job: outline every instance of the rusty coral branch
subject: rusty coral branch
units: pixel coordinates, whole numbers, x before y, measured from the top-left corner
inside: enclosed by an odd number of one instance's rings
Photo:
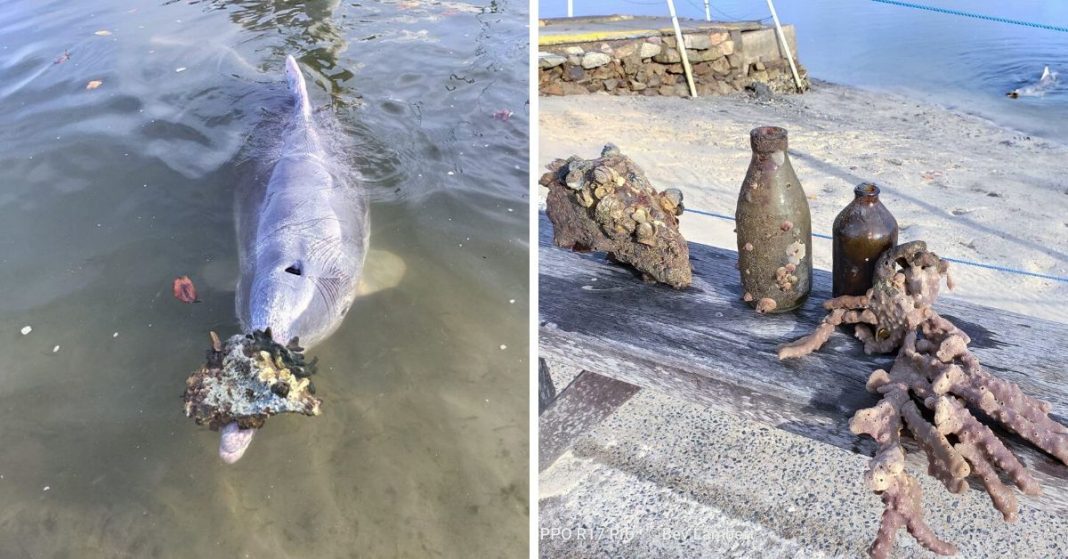
[[[849,424],[852,433],[872,436],[879,445],[866,475],[869,486],[882,496],[885,508],[880,527],[868,554],[876,558],[888,557],[899,528],[905,527],[921,545],[940,555],[956,554],[956,547],[937,538],[924,521],[919,484],[904,470],[905,451],[900,438],[903,427],[911,433],[928,457],[929,473],[955,494],[966,490],[968,477],[977,477],[1006,522],[1018,519],[1018,502],[1010,486],[1001,482],[999,470],[1023,493],[1036,496],[1041,489],[1020,461],[989,428],[974,417],[968,407],[979,411],[1068,465],[1068,428],[1049,417],[1050,404],[1025,394],[1016,384],[989,374],[969,348],[970,337],[932,309],[943,278],[949,279],[948,264],[918,241],[891,248],[878,259],[873,287],[862,297],[839,297],[825,302],[829,314],[813,333],[780,348],[779,359],[803,356],[821,348],[838,324],[856,324],[855,334],[864,344],[866,353],[898,352],[891,370],[875,370],[869,377],[867,388],[884,396],[876,406],[856,411]]]

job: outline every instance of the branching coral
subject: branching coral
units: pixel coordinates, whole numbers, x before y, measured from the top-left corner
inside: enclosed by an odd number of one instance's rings
[[[248,335],[235,335],[222,344],[216,335],[212,332],[212,348],[207,351],[207,363],[187,379],[187,388],[183,396],[186,415],[193,418],[198,424],[207,425],[214,431],[235,421],[241,429],[261,428],[268,417],[282,413],[319,414],[321,401],[313,396],[315,388],[308,377],[314,372],[315,362],[307,363],[295,338],[286,347],[273,341],[269,328],[266,332],[256,331]]]
[[[588,161],[575,156],[566,160],[557,159],[548,166],[549,171],[540,179],[540,184],[548,188],[547,214],[553,224],[554,242],[559,246],[579,251],[595,250],[608,252],[611,258],[629,264],[653,280],[681,288],[689,286],[692,280],[687,243],[678,230],[678,217],[683,211],[681,190],[673,189],[657,192],[637,165],[610,143],[603,150],[600,158]]]
[[[923,242],[912,242],[887,251],[877,263],[873,287],[863,296],[838,297],[824,303],[829,314],[813,333],[780,348],[779,358],[798,357],[820,349],[838,324],[856,324],[856,336],[864,343],[866,353],[899,351],[889,372],[879,368],[868,379],[867,390],[883,395],[877,406],[856,411],[849,424],[852,433],[870,435],[879,445],[866,476],[869,487],[881,494],[885,508],[878,534],[868,553],[875,558],[888,557],[898,530],[903,526],[925,547],[943,556],[957,553],[954,545],[938,539],[923,520],[920,489],[916,480],[905,471],[905,452],[900,440],[901,428],[907,429],[928,456],[928,472],[954,494],[968,490],[967,478],[974,475],[983,485],[995,507],[1009,523],[1018,519],[1018,503],[1012,490],[1000,480],[998,469],[1023,493],[1036,496],[1041,489],[1022,464],[989,427],[974,418],[969,408],[979,411],[1068,465],[1068,428],[1049,418],[1050,404],[1024,394],[1017,385],[988,374],[968,348],[970,337],[932,309],[943,277],[949,280],[947,263],[928,250]]]

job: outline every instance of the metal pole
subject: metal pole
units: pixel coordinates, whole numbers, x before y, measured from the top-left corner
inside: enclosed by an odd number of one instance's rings
[[[704,0],[704,6],[706,21],[711,21],[710,12],[710,0]]]
[[[567,17],[573,17],[573,0],[567,0]]]
[[[780,43],[789,63],[796,86],[799,93],[802,91],[802,84],[788,44],[775,9],[771,0],[767,0],[767,4],[771,13]]]
[[[684,41],[674,5],[673,0],[667,0],[667,2],[674,29],[677,45],[677,49],[680,54],[681,60],[689,89],[691,97],[696,98],[697,94],[692,75],[692,71],[689,63]]]

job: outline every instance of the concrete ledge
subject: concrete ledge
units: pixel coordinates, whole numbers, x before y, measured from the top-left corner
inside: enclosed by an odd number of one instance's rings
[[[539,88],[542,95],[561,95],[603,92],[620,95],[689,95],[681,62],[681,54],[669,17],[598,16],[592,17],[542,20],[539,32]],[[726,94],[741,90],[755,82],[763,83],[776,92],[796,92],[797,88],[774,29],[755,22],[730,23],[680,19],[685,52],[693,70],[695,86],[699,95]],[[794,28],[788,25],[783,27],[788,45],[796,60],[796,38]],[[807,88],[807,74],[799,64],[803,90]]]

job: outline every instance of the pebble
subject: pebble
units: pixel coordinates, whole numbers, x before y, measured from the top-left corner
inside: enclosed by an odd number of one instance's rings
[[[25,325],[21,330],[21,334],[23,335],[27,335],[32,331],[32,327],[28,325]]]

